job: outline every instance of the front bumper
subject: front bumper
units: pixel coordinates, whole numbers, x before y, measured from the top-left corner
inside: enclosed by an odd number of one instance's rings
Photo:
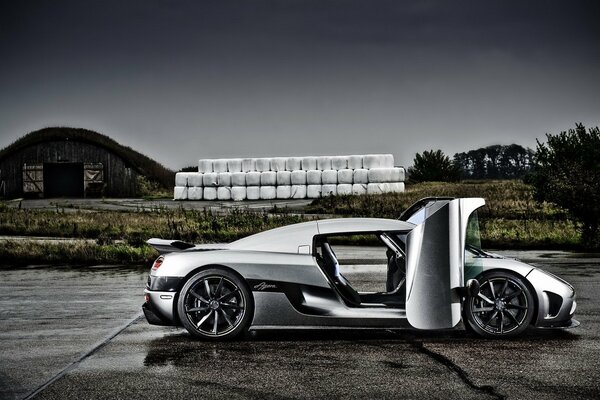
[[[571,285],[549,273],[538,269],[534,269],[527,275],[527,279],[531,282],[535,289],[538,301],[538,314],[534,326],[541,328],[570,328],[578,326],[579,322],[573,319],[577,307],[575,290]]]
[[[540,326],[537,328],[542,329],[568,329],[578,327],[580,324],[580,322],[574,319],[570,319],[570,320],[566,322],[561,325],[544,326]]]

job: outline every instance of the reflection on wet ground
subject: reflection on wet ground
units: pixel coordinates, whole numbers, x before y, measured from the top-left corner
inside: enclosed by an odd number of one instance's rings
[[[281,330],[250,332],[244,340],[228,342],[207,343],[193,338],[183,329],[179,333],[167,335],[151,340],[148,344],[148,351],[144,360],[144,366],[164,366],[168,364],[175,366],[185,365],[195,362],[192,358],[218,357],[225,352],[240,356],[251,356],[270,347],[280,348],[285,343],[326,342],[333,342],[340,344],[377,342],[386,341],[390,343],[425,341],[431,344],[447,344],[451,343],[460,347],[471,348],[476,344],[486,343],[491,341],[484,340],[473,334],[460,329],[444,331],[377,330],[341,330],[325,331],[303,330]],[[567,341],[576,341],[581,338],[569,330],[549,330],[529,329],[522,337],[506,340],[502,343],[494,342],[494,346],[509,345],[513,347],[529,346],[541,341],[547,342],[552,340]]]
[[[508,255],[545,268],[571,282],[578,291],[578,317],[582,326],[569,331],[528,329],[522,337],[508,340],[488,340],[479,338],[461,329],[438,331],[386,330],[293,330],[256,332],[241,340],[221,343],[195,340],[182,329],[151,326],[140,318],[39,393],[37,397],[50,399],[79,398],[244,398],[419,398],[598,398],[600,394],[600,302],[596,295],[600,290],[600,258],[555,252],[502,252]],[[9,271],[1,285],[0,370],[1,398],[20,398],[57,373],[138,315],[146,276],[146,270],[99,267],[95,269],[39,268]],[[376,283],[379,275],[358,274],[352,278],[368,284]]]

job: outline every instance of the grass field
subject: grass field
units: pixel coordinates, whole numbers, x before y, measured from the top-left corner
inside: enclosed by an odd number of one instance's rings
[[[425,183],[407,186],[406,193],[377,195],[331,197],[317,200],[307,207],[304,215],[295,215],[281,209],[259,212],[235,209],[224,215],[217,215],[207,211],[159,208],[149,211],[140,211],[38,210],[16,209],[0,204],[0,235],[41,236],[95,239],[91,243],[83,241],[76,244],[56,243],[36,243],[28,241],[0,241],[0,251],[3,264],[54,263],[146,263],[157,254],[143,243],[150,237],[170,238],[193,242],[229,242],[260,231],[324,216],[397,218],[409,205],[421,198],[430,196],[485,197],[488,204],[480,211],[483,245],[490,249],[525,248],[579,249],[579,236],[578,225],[571,220],[565,211],[548,204],[539,204],[533,200],[531,187],[519,181],[472,181],[460,183]]]
[[[544,248],[563,249],[578,249],[580,236],[577,224],[570,219],[566,211],[548,203],[539,203],[533,200],[532,188],[521,181],[468,181],[460,183],[424,183],[407,186],[405,193],[378,195],[334,197],[315,200],[308,208],[307,212],[333,214],[343,216],[398,218],[405,209],[418,200],[429,196],[450,197],[482,197],[486,199],[486,206],[479,211],[483,245],[489,248],[495,249],[518,248],[540,249]]]

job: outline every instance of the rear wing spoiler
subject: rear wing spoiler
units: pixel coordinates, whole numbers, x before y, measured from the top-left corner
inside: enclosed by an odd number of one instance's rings
[[[146,243],[154,248],[162,254],[167,254],[167,253],[183,251],[184,250],[195,247],[196,245],[177,240],[162,239],[156,238],[150,238]]]

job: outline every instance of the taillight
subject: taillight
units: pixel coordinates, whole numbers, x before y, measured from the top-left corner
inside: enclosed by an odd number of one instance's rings
[[[163,256],[159,256],[154,262],[152,268],[152,270],[156,270],[162,265],[164,258]]]

